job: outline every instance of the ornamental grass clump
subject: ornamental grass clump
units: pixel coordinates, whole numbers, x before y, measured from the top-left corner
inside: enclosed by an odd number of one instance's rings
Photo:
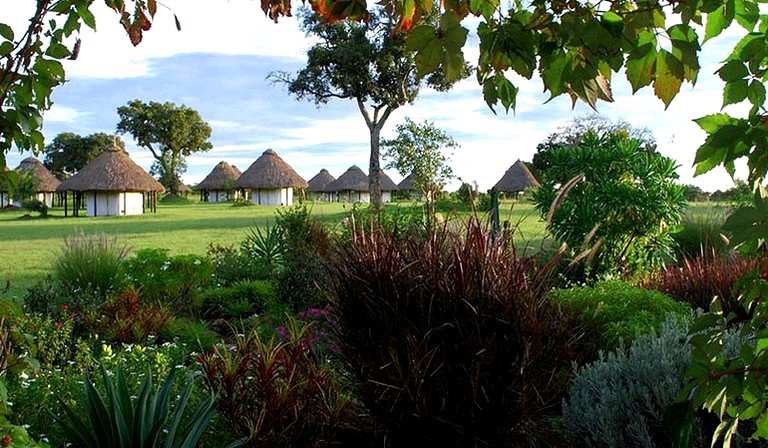
[[[699,308],[708,311],[716,298],[718,307],[726,317],[732,312],[739,322],[745,320],[748,316],[747,310],[740,304],[739,295],[734,287],[739,279],[748,272],[757,270],[760,265],[758,259],[746,258],[734,253],[730,254],[720,254],[715,251],[708,255],[701,255],[692,259],[687,259],[679,266],[669,266],[646,279],[641,283],[641,287],[660,291],[682,302],[687,302],[692,308]]]
[[[335,300],[333,306],[342,355],[360,387],[359,393],[389,446],[439,446],[444,447],[554,445],[556,437],[546,424],[549,417],[557,414],[569,380],[572,362],[581,360],[579,318],[563,313],[546,298],[545,292],[549,287],[550,267],[539,267],[534,260],[517,257],[512,244],[499,240],[494,244],[489,233],[474,219],[463,229],[453,233],[444,226],[426,234],[420,230],[392,237],[386,230],[358,231],[351,243],[339,246],[331,263]]]
[[[82,303],[86,307],[97,304],[109,294],[119,290],[124,283],[125,261],[130,253],[127,246],[119,242],[117,236],[111,238],[104,234],[87,235],[81,230],[68,237],[64,237],[64,246],[54,255],[53,266],[54,275],[61,283],[69,295],[78,297],[87,302],[96,301],[92,303]]]

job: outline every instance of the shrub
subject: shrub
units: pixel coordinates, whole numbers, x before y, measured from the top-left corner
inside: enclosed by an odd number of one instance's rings
[[[628,344],[635,339],[637,335],[657,329],[672,312],[684,316],[690,313],[690,307],[656,291],[651,291],[635,287],[620,281],[600,282],[592,287],[587,286],[553,290],[549,295],[555,303],[579,314],[589,342],[598,350],[609,350],[618,347],[621,341]]]
[[[184,318],[173,317],[167,321],[164,331],[160,334],[160,338],[166,341],[176,341],[190,347],[195,347],[199,351],[206,351],[221,341],[220,336],[210,329],[209,325],[205,321],[195,320]]]
[[[29,199],[25,200],[21,203],[22,208],[30,212],[35,212],[39,213],[43,217],[47,217],[49,209],[47,205],[43,202],[37,199]]]
[[[85,394],[82,398],[81,407],[85,409],[87,418],[83,419],[68,406],[64,407],[67,418],[60,420],[66,431],[70,440],[78,447],[89,448],[112,447],[117,448],[194,448],[203,434],[214,413],[213,407],[215,396],[211,395],[208,400],[202,401],[188,419],[183,419],[183,415],[189,400],[193,383],[191,379],[175,400],[170,399],[175,372],[171,372],[159,389],[154,390],[150,371],[137,393],[129,388],[122,369],[117,370],[115,384],[106,369],[102,368],[102,376],[105,392],[102,396],[88,375],[85,379]]]
[[[709,207],[703,212],[692,208],[684,214],[683,219],[678,231],[672,233],[671,235],[677,246],[676,250],[678,262],[701,257],[728,255],[729,251],[728,245],[722,236],[722,228],[727,216],[726,210],[722,208]]]
[[[329,251],[330,241],[328,232],[320,220],[311,214],[311,209],[304,205],[297,205],[277,212],[276,223],[283,240],[284,256],[284,265],[277,277],[277,294],[279,299],[292,305],[296,311],[323,302],[326,298],[326,292],[323,287],[326,282],[327,272],[324,267],[323,261],[324,255]]]
[[[595,129],[583,134],[578,143],[573,145],[555,145],[547,150],[548,167],[543,173],[542,185],[534,194],[535,206],[548,221],[548,228],[555,237],[564,242],[577,254],[588,248],[594,249],[593,256],[584,260],[590,260],[595,278],[602,278],[608,274],[630,274],[642,269],[659,265],[669,258],[673,245],[667,230],[679,223],[685,202],[682,186],[676,183],[675,161],[647,148],[642,141],[629,137],[624,133],[600,133]]]
[[[738,320],[742,321],[748,317],[747,311],[739,301],[739,296],[734,287],[739,279],[748,272],[759,269],[759,261],[755,259],[743,258],[737,254],[730,254],[722,255],[714,252],[707,256],[701,255],[693,259],[686,259],[681,266],[670,266],[647,278],[640,283],[642,287],[663,292],[682,302],[688,303],[692,307],[709,311],[715,297],[720,308],[725,316],[733,313]]]
[[[108,299],[96,314],[91,314],[87,322],[92,332],[102,336],[107,342],[130,343],[136,343],[145,342],[148,337],[158,335],[163,331],[171,313],[161,304],[149,301],[143,297],[139,289],[129,288]]]
[[[228,287],[211,288],[201,293],[200,298],[203,315],[209,318],[236,318],[255,313],[261,313],[268,304],[277,300],[273,281],[258,280],[256,281],[240,281]]]
[[[217,346],[205,354],[198,356],[207,383],[212,391],[219,391],[215,406],[223,416],[231,432],[237,437],[248,437],[247,447],[320,447],[328,444],[348,409],[349,403],[337,384],[327,363],[316,363],[307,349],[308,340],[307,327],[302,327],[294,320],[288,319],[287,324],[289,339],[279,340],[273,337],[265,342],[255,329],[244,335],[237,335],[233,346]]]
[[[182,312],[187,309],[199,288],[209,283],[213,272],[213,266],[209,258],[192,255],[180,255],[169,257],[165,249],[143,249],[127,262],[130,284],[140,289],[147,300],[154,301],[159,301],[170,306],[173,311]]]
[[[252,258],[248,252],[242,251],[237,249],[233,246],[227,246],[210,244],[208,248],[207,255],[212,261],[213,267],[212,284],[216,286],[228,286],[239,281],[270,279],[274,273],[272,267],[265,264],[260,260]]]
[[[117,237],[109,238],[104,234],[96,235],[88,235],[80,231],[64,239],[64,245],[60,251],[55,254],[53,265],[54,276],[63,286],[68,294],[75,299],[71,305],[88,309],[100,304],[110,293],[120,290],[124,283],[125,261],[129,252],[127,246],[120,244]]]
[[[670,319],[661,325],[658,334],[655,330],[637,337],[627,352],[623,346],[616,351],[605,354],[601,353],[598,361],[576,369],[568,400],[563,401],[563,426],[567,439],[573,446],[618,448],[629,447],[662,447],[673,446],[672,434],[665,433],[663,422],[665,410],[673,403],[685,384],[684,374],[692,362],[691,347],[687,337],[688,319]]]
[[[75,328],[75,314],[71,312],[66,304],[57,312],[50,312],[46,315],[34,313],[28,316],[25,327],[31,337],[30,342],[30,354],[42,365],[48,367],[61,366],[72,360],[76,349]]]
[[[44,314],[58,311],[60,307],[68,302],[63,288],[60,282],[53,280],[50,275],[43,280],[39,281],[27,289],[23,301],[23,307],[26,312]]]
[[[578,319],[561,313],[543,294],[548,288],[546,269],[537,269],[532,260],[517,258],[510,243],[492,244],[488,233],[472,220],[462,235],[435,228],[428,237],[418,232],[397,239],[382,231],[358,234],[351,244],[338,247],[332,263],[335,317],[343,356],[361,389],[361,397],[392,446],[505,446],[512,439],[517,446],[544,442],[549,435],[544,421],[556,412],[567,385],[571,362],[580,359]]]

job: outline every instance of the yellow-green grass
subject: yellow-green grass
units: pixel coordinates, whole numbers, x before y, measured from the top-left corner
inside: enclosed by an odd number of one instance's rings
[[[51,260],[62,245],[64,237],[79,231],[89,234],[116,235],[120,243],[126,244],[130,249],[159,248],[167,249],[170,255],[187,254],[205,254],[211,244],[236,245],[243,241],[249,228],[274,224],[277,207],[257,206],[234,206],[228,203],[193,203],[187,204],[159,204],[157,212],[136,216],[102,217],[64,217],[63,210],[54,208],[48,218],[26,217],[24,211],[8,210],[0,212],[0,299],[22,298],[29,287],[46,277],[50,272]],[[501,220],[510,220],[513,226],[520,222],[518,244],[537,246],[544,235],[544,227],[538,216],[529,204],[517,204],[510,214],[510,203],[502,203]],[[331,226],[339,226],[352,207],[346,204],[317,202],[311,205],[312,213]],[[447,220],[464,220],[470,213],[465,209],[457,211],[442,211]],[[416,205],[405,203],[387,205],[388,208],[408,208]],[[480,219],[487,219],[481,214]]]

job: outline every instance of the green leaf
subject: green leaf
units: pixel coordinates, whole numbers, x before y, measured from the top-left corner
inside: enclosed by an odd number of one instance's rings
[[[514,86],[506,77],[497,75],[496,77],[497,85],[497,95],[502,104],[507,112],[511,109],[514,110],[516,106],[516,98],[519,89]]]
[[[77,13],[79,14],[85,24],[90,28],[94,30],[96,29],[96,23],[95,18],[93,14],[89,9],[89,3],[77,3],[76,6]]]
[[[633,89],[633,94],[641,88],[651,84],[653,80],[654,71],[656,64],[657,55],[656,44],[657,46],[655,35],[649,31],[643,31],[640,35],[638,41],[638,47],[631,52],[627,61],[626,76]]]
[[[63,59],[69,57],[71,53],[69,49],[65,46],[58,42],[51,42],[51,43],[47,50],[45,54],[55,59]]]
[[[682,63],[684,70],[684,78],[690,82],[695,83],[700,67],[698,56],[701,49],[698,41],[698,37],[695,31],[692,27],[685,25],[675,25],[669,28],[668,32],[672,45],[672,54]]]
[[[665,50],[661,50],[657,55],[656,60],[654,90],[656,96],[664,102],[666,108],[671,102],[679,91],[684,77],[684,70],[680,61],[669,52]]]
[[[752,32],[760,17],[760,13],[758,5],[754,1],[748,0],[735,0],[734,7],[735,5],[735,18],[738,24],[748,31]]]
[[[0,43],[0,57],[2,57],[10,54],[14,47],[12,43],[7,41]]]
[[[8,25],[4,23],[0,23],[0,36],[1,36],[7,40],[12,42],[14,39],[14,33],[12,28]]]
[[[726,82],[730,82],[743,79],[749,75],[749,72],[746,66],[743,62],[736,60],[730,60],[725,64],[716,72],[722,80]]]
[[[699,118],[694,120],[702,129],[709,134],[716,132],[720,128],[727,125],[738,125],[741,121],[730,116],[730,115],[720,113],[718,114],[714,114]]]
[[[742,79],[736,81],[727,83],[724,88],[723,93],[723,102],[722,106],[723,108],[730,104],[736,104],[743,101],[747,98],[749,90],[747,80]]]
[[[726,9],[726,5],[722,5],[708,14],[705,27],[705,35],[704,42],[708,41],[708,40],[721,34],[723,30],[729,26],[732,19],[732,14],[730,18]]]
[[[602,20],[607,23],[610,24],[614,25],[623,23],[623,18],[619,15],[612,11],[606,11],[602,16]]]
[[[758,106],[762,106],[766,101],[766,90],[765,85],[761,82],[757,80],[752,80],[750,84],[747,92],[747,96],[749,100],[753,105]]]
[[[498,98],[495,80],[494,77],[496,76],[492,76],[483,81],[483,93],[484,99],[491,110],[496,115],[496,111],[493,106],[498,103]]]

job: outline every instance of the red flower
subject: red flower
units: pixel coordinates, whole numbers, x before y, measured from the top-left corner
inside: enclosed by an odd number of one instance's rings
[[[6,447],[10,446],[12,442],[12,437],[9,435],[5,435],[0,442],[0,446],[5,447]]]
[[[62,323],[57,321],[55,324],[55,326],[57,330],[62,328]]]
[[[63,311],[67,311],[69,309],[68,305],[64,304],[63,306],[62,304],[61,310]]]

